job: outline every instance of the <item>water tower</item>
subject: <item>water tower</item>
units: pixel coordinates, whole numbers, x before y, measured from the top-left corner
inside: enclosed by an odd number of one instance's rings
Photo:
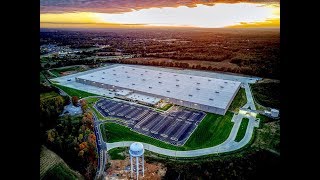
[[[136,175],[136,179],[138,179],[139,173],[139,169],[143,170],[142,171],[142,175],[144,176],[144,151],[143,144],[139,142],[135,142],[130,145],[129,153],[130,155],[131,173],[131,177],[133,177],[134,165],[136,168],[135,167]]]

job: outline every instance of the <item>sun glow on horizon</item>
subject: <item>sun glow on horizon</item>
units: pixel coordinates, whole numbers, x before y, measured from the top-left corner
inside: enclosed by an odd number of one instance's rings
[[[153,8],[138,10],[134,10],[130,12],[110,14],[102,13],[82,12],[74,13],[52,14],[40,14],[40,22],[43,23],[60,24],[78,24],[85,23],[89,24],[106,25],[119,26],[123,25],[160,26],[194,27],[209,28],[216,28],[225,27],[240,26],[243,24],[265,24],[269,26],[279,27],[280,17],[280,6],[265,5],[249,3],[238,3],[234,4],[217,4],[213,6],[209,6],[198,4],[192,8],[184,6],[180,6],[175,8],[171,7],[161,8]]]

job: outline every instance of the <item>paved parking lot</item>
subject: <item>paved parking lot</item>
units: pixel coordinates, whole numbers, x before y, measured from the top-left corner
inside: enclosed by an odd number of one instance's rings
[[[108,99],[103,98],[98,101],[95,105],[96,109],[104,116],[114,117],[122,119],[124,122],[120,124],[130,127],[133,130],[137,132],[157,139],[174,145],[183,145],[187,140],[206,114],[204,112],[193,110],[188,109],[184,109],[164,114],[156,111],[152,109],[142,106],[131,104],[121,101],[116,101]]]

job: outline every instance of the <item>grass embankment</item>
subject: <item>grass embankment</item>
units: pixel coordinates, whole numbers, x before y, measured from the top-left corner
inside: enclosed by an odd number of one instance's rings
[[[76,96],[80,98],[82,98],[90,96],[97,96],[99,95],[95,94],[79,90],[64,86],[57,84],[52,85],[55,86],[59,88],[65,92],[69,95],[72,96]]]
[[[263,106],[280,109],[280,82],[274,81],[265,81],[260,83],[250,84],[250,85],[254,99],[257,103]]]
[[[172,107],[174,105],[172,104],[167,104],[163,107],[161,108],[157,108],[163,111],[165,111]]]
[[[247,128],[249,121],[249,119],[247,118],[243,118],[240,125],[239,129],[237,133],[237,135],[235,139],[236,142],[240,142],[244,137],[246,133]]]
[[[40,179],[63,179],[67,180],[80,179],[84,179],[82,175],[80,173],[76,172],[68,167],[68,165],[56,154],[44,146],[42,146],[40,154]]]
[[[238,112],[240,107],[244,106],[247,102],[247,100],[245,90],[244,88],[240,88],[238,92],[233,101],[229,107],[229,109],[227,110],[234,112]]]
[[[117,147],[119,148],[115,148],[108,151],[109,157],[110,155],[111,160],[123,160],[127,157],[125,155],[126,153],[124,152],[128,151],[128,148],[124,147]]]
[[[111,142],[130,141],[135,141],[147,143],[160,147],[168,149],[177,150],[188,150],[197,149],[215,146],[225,141],[228,137],[230,133],[233,126],[233,122],[231,122],[232,116],[233,118],[233,113],[227,112],[225,116],[208,113],[188,140],[184,146],[176,146],[169,144],[163,142],[155,139],[135,132],[126,127],[119,125],[115,123],[107,123],[103,125],[106,132],[103,136],[104,140],[106,140],[105,135],[107,134],[108,138],[108,142],[113,143]]]

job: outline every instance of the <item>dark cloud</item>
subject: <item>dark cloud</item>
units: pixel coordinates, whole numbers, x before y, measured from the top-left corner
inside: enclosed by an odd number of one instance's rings
[[[115,13],[128,12],[133,10],[131,9],[137,10],[146,8],[159,7],[175,7],[182,6],[195,7],[196,4],[213,5],[216,3],[236,3],[240,2],[257,3],[279,3],[281,0],[40,0],[40,7],[41,13],[52,13],[75,12],[90,12],[111,13]]]

